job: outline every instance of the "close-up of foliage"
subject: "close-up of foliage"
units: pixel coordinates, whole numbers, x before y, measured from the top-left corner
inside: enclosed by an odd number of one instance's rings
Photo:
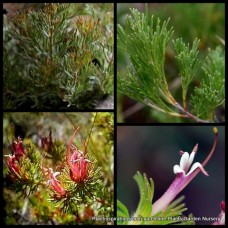
[[[10,13],[4,14],[3,33],[3,109],[22,109],[27,108],[36,110],[39,109],[53,109],[51,108],[78,110],[76,109],[101,108],[113,108],[114,55],[113,50],[114,41],[113,32],[113,4],[97,4],[74,3],[68,4],[51,3],[49,4],[43,4],[39,7],[18,10],[12,17]],[[109,103],[104,107],[100,107],[100,103],[108,99]]]
[[[221,162],[224,158],[224,127],[209,127],[205,128],[201,127],[176,127],[135,126],[118,126],[118,144],[117,165],[119,168],[117,171],[117,224],[122,225],[166,225],[170,224],[177,225],[225,225],[225,166]],[[170,147],[172,141],[177,142],[179,140],[174,140],[176,136],[170,136],[170,140],[163,136],[170,133],[175,131],[178,136],[182,133],[181,140],[186,149],[189,142],[193,142],[197,137],[199,141],[191,147],[191,151],[185,151],[179,150],[172,153],[174,148]],[[202,132],[207,133],[210,139],[205,140],[200,136]],[[140,134],[133,144],[131,139],[136,134]],[[134,183],[128,178],[133,174]],[[193,132],[196,132],[196,137],[188,134]],[[132,158],[129,158],[129,154],[125,147],[129,150]],[[143,174],[137,170],[139,169],[143,170]],[[209,145],[202,145],[209,141]],[[179,158],[180,163],[175,159]],[[136,181],[138,189],[135,190],[136,186]],[[214,131],[214,140],[212,138]],[[169,178],[173,179],[172,183]],[[156,131],[160,128],[160,132]],[[180,143],[179,148],[182,148]]]
[[[165,16],[161,13],[161,19],[157,12],[151,15],[150,10],[154,8],[160,10],[167,7],[165,5],[173,5],[173,9],[180,7],[181,4],[162,4],[159,9],[159,4],[145,4],[145,11],[134,8],[130,8],[130,13],[120,14],[119,19],[120,23],[117,26],[117,46],[118,66],[117,79],[118,91],[123,94],[138,102],[140,102],[125,112],[121,111],[122,105],[118,105],[118,121],[123,122],[129,116],[146,106],[150,108],[152,117],[142,121],[163,122],[199,122],[203,123],[216,122],[225,122],[225,48],[224,33],[219,33],[223,28],[219,25],[218,33],[210,36],[216,41],[210,42],[199,32],[199,38],[193,33],[192,39],[186,38],[184,29],[177,28],[178,36],[175,32],[177,25],[177,15]],[[216,4],[212,5],[205,6],[218,13],[220,19],[224,4],[220,4],[220,9]],[[204,4],[191,4],[190,10],[202,9]],[[118,103],[124,102],[123,97],[119,95]],[[204,29],[205,33],[214,31],[214,29]],[[185,15],[181,10],[178,16]],[[120,13],[122,4],[118,4]],[[196,26],[192,29],[202,29]],[[204,41],[208,48],[204,48]]]
[[[101,113],[15,113],[5,112],[3,118],[3,130],[4,134],[3,141],[3,182],[4,220],[5,224],[10,225],[16,224],[25,225],[55,225],[66,224],[70,225],[83,224],[113,224],[113,222],[104,220],[99,218],[109,218],[114,216],[114,161],[113,153],[114,127],[113,113]]]

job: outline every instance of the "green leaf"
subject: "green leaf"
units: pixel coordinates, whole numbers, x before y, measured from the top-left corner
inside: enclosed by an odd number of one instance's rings
[[[138,172],[137,173],[134,177],[134,178],[138,185],[140,194],[140,201],[137,209],[134,216],[136,217],[140,216],[144,217],[148,217],[151,215],[152,209],[152,202],[154,191],[154,184],[152,179],[150,177],[149,181],[146,176],[146,174],[143,175]]]
[[[127,207],[122,203],[118,200],[117,201],[117,217],[124,217],[129,218],[129,213]]]
[[[194,221],[192,220],[183,221],[178,218],[179,217],[181,217],[183,212],[187,210],[186,206],[185,208],[185,203],[181,203],[184,199],[186,197],[182,196],[172,202],[166,209],[165,211],[161,211],[159,212],[155,215],[152,217],[156,217],[154,219],[150,221],[146,221],[145,224],[156,225],[160,225],[177,224],[175,225],[184,224],[194,224]],[[162,220],[156,219],[157,218],[162,218]],[[170,219],[171,218],[173,219]]]

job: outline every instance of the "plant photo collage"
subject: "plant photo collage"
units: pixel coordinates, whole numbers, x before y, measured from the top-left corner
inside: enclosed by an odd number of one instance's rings
[[[3,1],[2,90],[3,170],[2,177],[3,224],[8,225],[213,225],[225,225],[225,83],[225,2],[217,3],[118,3],[114,2],[96,3],[10,3]]]

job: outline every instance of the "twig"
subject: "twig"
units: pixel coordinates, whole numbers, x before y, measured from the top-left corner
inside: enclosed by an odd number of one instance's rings
[[[85,155],[86,153],[86,149],[90,138],[93,127],[97,116],[97,112],[96,112],[93,123],[92,124],[91,128],[89,133],[87,143],[85,140],[84,150]]]
[[[202,123],[210,123],[210,121],[204,120],[201,119],[185,110],[180,104],[176,102],[174,105],[175,107],[183,113],[187,115],[189,117],[197,122]]]

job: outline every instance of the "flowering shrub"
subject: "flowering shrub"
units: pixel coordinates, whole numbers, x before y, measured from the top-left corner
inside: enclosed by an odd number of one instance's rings
[[[154,202],[153,203],[154,192],[156,189],[153,182],[152,178],[148,179],[145,173],[143,176],[139,171],[135,176],[134,174],[134,179],[137,183],[139,188],[140,198],[137,209],[131,215],[128,209],[123,203],[118,200],[117,203],[117,216],[123,218],[118,221],[118,224],[138,224],[155,225],[178,224],[195,224],[195,218],[191,213],[187,216],[182,213],[188,210],[183,202],[184,197],[182,196],[176,199],[177,195],[193,180],[200,171],[206,176],[214,175],[206,172],[204,167],[211,158],[217,148],[218,134],[217,128],[214,128],[215,137],[213,145],[209,153],[202,163],[197,162],[192,165],[193,161],[198,149],[198,144],[195,145],[193,149],[191,155],[187,152],[180,151],[181,157],[180,161],[180,165],[173,165],[173,171],[176,176],[175,178],[163,195]],[[221,212],[218,217],[216,213],[214,219],[210,221],[217,221],[213,224],[225,224],[224,218],[225,216],[225,202],[221,202]],[[194,194],[193,199],[200,196]],[[161,174],[159,172],[159,179],[162,179]],[[196,202],[194,203],[199,207],[202,207]],[[155,171],[160,170],[160,167]],[[133,151],[130,152],[134,155]]]
[[[4,71],[3,76],[4,86],[4,109],[19,109],[24,110],[25,106],[31,109],[75,109],[89,109],[94,108],[105,101],[109,101],[110,105],[104,107],[113,109],[113,64],[114,60],[113,53],[113,4],[71,3],[45,3],[39,7],[39,11],[31,8],[19,11],[11,18],[4,14]],[[94,63],[99,61],[99,65]]]
[[[10,154],[6,150],[4,159],[6,166],[4,170],[4,186],[5,211],[6,215],[5,220],[6,224],[78,224],[82,223],[91,224],[107,224],[107,221],[97,221],[92,218],[95,216],[113,217],[113,189],[112,172],[110,162],[112,162],[113,138],[113,115],[108,113],[91,114],[83,120],[91,121],[92,127],[89,134],[84,142],[81,149],[79,143],[82,139],[83,128],[76,127],[71,137],[67,139],[67,146],[63,140],[54,138],[53,135],[54,130],[49,130],[49,136],[42,135],[36,143],[27,138],[23,139],[18,136],[9,146]],[[109,173],[107,176],[105,163],[101,164],[99,159],[103,159],[104,157],[109,158]],[[81,114],[67,114],[68,120],[74,120],[80,117]],[[20,219],[14,220],[15,212]],[[99,143],[96,143],[98,135],[102,135],[99,139]],[[11,116],[21,116],[12,112]],[[46,113],[42,114],[50,119]],[[27,119],[32,118],[28,114]],[[9,114],[4,117],[7,119]],[[15,202],[18,202],[16,207]]]

